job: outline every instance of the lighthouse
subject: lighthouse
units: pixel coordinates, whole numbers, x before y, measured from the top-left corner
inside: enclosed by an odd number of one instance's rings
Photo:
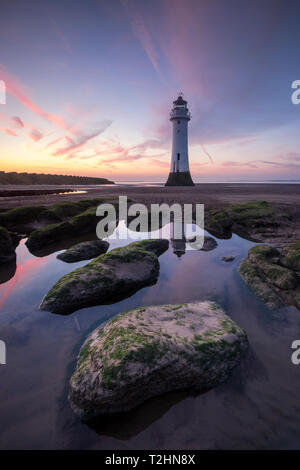
[[[165,186],[194,186],[190,173],[188,157],[188,122],[191,117],[187,105],[187,101],[184,100],[180,94],[177,99],[173,103],[173,107],[170,114],[170,120],[172,123],[172,130],[173,134],[172,139],[172,149],[171,166],[169,176]]]

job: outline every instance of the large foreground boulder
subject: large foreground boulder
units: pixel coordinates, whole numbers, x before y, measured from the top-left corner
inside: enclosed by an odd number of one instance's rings
[[[300,243],[298,242],[286,246],[280,251],[268,245],[259,245],[254,247],[249,250],[247,258],[241,263],[239,271],[246,283],[267,306],[272,309],[276,309],[286,305],[294,305],[300,309],[300,279],[296,271],[299,266],[300,254]]]
[[[242,355],[247,349],[247,338],[245,332],[232,321],[219,306],[212,302],[201,302],[179,305],[167,305],[138,308],[122,313],[94,331],[86,340],[81,348],[76,369],[70,381],[70,399],[73,410],[83,419],[89,419],[101,414],[121,412],[131,409],[150,398],[171,391],[189,389],[205,391],[226,380],[232,370],[240,361]]]
[[[56,283],[43,300],[40,309],[62,314],[70,313],[80,308],[107,303],[115,302],[131,295],[141,288],[155,283],[159,274],[159,267],[158,256],[168,249],[169,244],[168,240],[142,240],[144,241],[135,242],[123,247],[114,249],[108,253],[99,256],[85,266],[79,268],[64,276]]]
[[[106,241],[100,240],[93,240],[91,241],[87,241],[79,243],[73,246],[57,256],[57,258],[65,262],[70,263],[91,259],[96,257],[106,252],[110,244]]]
[[[15,260],[16,256],[15,251],[15,247],[12,239],[9,233],[4,227],[0,226],[0,264]]]

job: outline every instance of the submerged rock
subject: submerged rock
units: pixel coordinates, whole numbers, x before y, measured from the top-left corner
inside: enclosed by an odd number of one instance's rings
[[[206,391],[226,380],[232,370],[239,362],[248,345],[245,332],[230,319],[219,306],[212,302],[201,302],[179,305],[168,305],[137,308],[118,315],[103,326],[99,327],[87,338],[80,351],[77,366],[70,382],[70,399],[73,410],[83,419],[89,419],[102,414],[121,412],[131,409],[150,398],[175,390],[194,389],[198,391]]]
[[[195,249],[201,251],[210,251],[215,249],[218,245],[217,241],[212,237],[210,236],[204,236],[204,241],[202,246],[199,242],[198,243],[196,237],[193,237],[188,240],[193,249]]]
[[[291,266],[294,262],[297,267],[296,256],[297,249],[294,243],[285,247],[281,252],[274,248],[267,245],[262,245],[256,246],[250,249],[247,257],[240,265],[239,271],[246,283],[267,306],[272,309],[278,308],[284,305],[296,305],[300,310],[300,279],[295,271],[286,267],[287,265]],[[298,249],[298,257],[300,254],[300,243]]]
[[[57,255],[57,258],[65,262],[70,263],[94,258],[106,252],[110,244],[106,241],[100,240],[93,240],[91,241],[87,241],[79,243],[66,250],[66,251]]]
[[[15,247],[12,239],[8,231],[4,227],[0,226],[0,264],[15,260],[16,256],[15,251]]]
[[[224,256],[220,258],[222,259],[221,260],[225,262],[232,262],[235,258],[235,256]]]
[[[124,247],[114,249],[108,253],[99,256],[85,266],[81,267],[62,277],[53,287],[48,293],[43,300],[40,308],[54,313],[59,313],[63,314],[70,313],[80,308],[104,303],[115,302],[131,295],[141,288],[155,283],[159,274],[159,267],[158,256],[168,249],[169,244],[168,240],[145,240],[132,243]]]

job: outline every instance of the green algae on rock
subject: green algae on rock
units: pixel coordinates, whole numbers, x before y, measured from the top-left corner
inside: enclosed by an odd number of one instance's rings
[[[102,197],[104,198],[87,199],[76,202],[63,201],[48,207],[44,206],[22,206],[0,212],[0,225],[12,230],[19,230],[23,231],[24,226],[30,233],[32,231],[50,224],[66,221],[82,213],[92,207],[96,207],[100,204],[108,201],[115,204],[117,202],[116,198]]]
[[[228,378],[233,368],[237,366],[248,347],[247,337],[244,331],[229,318],[217,304],[209,301],[179,305],[167,305],[136,308],[120,314],[90,334],[81,348],[76,369],[70,381],[70,400],[72,408],[83,419],[89,419],[102,414],[121,412],[131,409],[150,398],[171,391],[189,389],[204,391],[216,386]]]
[[[253,201],[243,204],[234,204],[220,211],[210,213],[206,219],[205,228],[213,234],[221,238],[230,238],[233,232],[239,234],[258,239],[259,240],[263,233],[273,227],[277,227],[283,223],[287,223],[288,219],[286,215],[275,209],[266,201]]]
[[[20,226],[24,226],[31,223],[37,219],[37,217],[47,208],[44,206],[23,206],[7,210],[0,213],[0,225],[10,229],[14,229]]]
[[[93,240],[91,241],[87,241],[79,243],[73,246],[57,256],[57,258],[65,262],[70,263],[91,259],[96,257],[106,252],[110,244],[106,241],[100,240]]]
[[[293,266],[298,267],[297,263],[299,254],[299,242],[285,246],[281,251],[267,245],[259,245],[254,247],[249,250],[247,258],[243,260],[240,266],[239,271],[246,283],[265,304],[271,309],[275,309],[285,305],[294,305],[300,309],[300,279],[295,269],[289,269]]]
[[[26,242],[28,248],[34,255],[36,251],[62,239],[71,238],[74,234],[79,235],[89,233],[96,232],[96,226],[100,219],[96,214],[97,206],[91,206],[66,221],[48,225],[33,231]]]
[[[297,271],[300,271],[300,241],[296,241],[298,242],[291,243],[285,246],[282,250],[282,254],[283,256],[282,261],[283,265],[291,269],[293,269]]]
[[[159,267],[158,256],[168,249],[169,240],[144,240],[135,242],[123,247],[114,249],[108,253],[100,255],[88,264],[73,271],[62,277],[50,290],[43,300],[40,308],[54,313],[66,314],[87,306],[116,302],[131,295],[141,288],[155,283],[159,274]]]

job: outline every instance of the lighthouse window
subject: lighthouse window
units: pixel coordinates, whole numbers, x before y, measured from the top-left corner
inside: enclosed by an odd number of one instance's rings
[[[177,155],[177,159],[179,162],[180,158],[180,153],[178,153]]]
[[[180,124],[180,121],[177,121],[178,124]]]

